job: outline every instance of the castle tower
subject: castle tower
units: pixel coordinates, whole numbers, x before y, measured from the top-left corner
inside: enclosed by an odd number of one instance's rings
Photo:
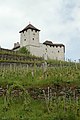
[[[17,47],[22,47],[24,46],[28,49],[31,54],[39,57],[45,57],[43,58],[47,60],[48,59],[63,60],[64,60],[65,56],[65,46],[62,44],[55,44],[50,41],[46,41],[43,43],[39,43],[39,31],[41,31],[32,25],[30,23],[29,25],[24,28],[24,29],[19,32],[20,34],[20,45],[16,47],[19,48]]]
[[[25,47],[33,46],[38,47],[39,45],[39,31],[41,31],[32,25],[30,23],[29,25],[24,28],[24,29],[19,32],[20,34],[20,47],[27,46]]]

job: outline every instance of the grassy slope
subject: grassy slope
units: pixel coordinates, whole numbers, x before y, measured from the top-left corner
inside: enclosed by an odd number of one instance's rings
[[[51,105],[53,106],[48,107],[50,108],[50,112],[48,114],[47,108],[45,102],[46,101],[40,100],[34,100],[30,98],[28,102],[27,100],[27,104],[24,104],[24,100],[23,102],[22,99],[18,98],[13,98],[13,99],[7,108],[5,103],[4,105],[4,101],[3,103],[4,99],[2,98],[0,98],[0,120],[80,120],[80,113],[78,116],[77,114],[76,105],[73,104],[75,104],[74,102],[72,103],[69,102],[65,105],[69,108],[68,109],[67,111],[64,111],[63,105],[63,101],[59,102],[60,103],[55,102]],[[80,110],[80,107],[79,108]]]
[[[0,85],[5,86],[3,85],[11,84],[9,85],[16,84],[21,85],[27,87],[34,87],[39,86],[37,87],[45,86],[57,83],[59,84],[59,83],[63,84],[61,83],[69,83],[69,82],[76,85],[80,86],[80,66],[78,63],[76,68],[75,64],[71,65],[73,64],[67,66],[63,66],[61,63],[61,66],[58,67],[56,63],[56,66],[51,68],[52,67],[42,68],[38,68],[35,66],[32,68],[22,67],[24,68],[20,67],[22,66],[16,67],[15,66],[11,68],[7,67],[8,68],[2,67],[0,70]]]
[[[78,102],[79,104],[77,107],[77,102],[76,102],[72,100],[71,102],[71,100],[66,103],[66,105],[68,108],[67,112],[64,112],[63,104],[64,100],[58,101],[57,102],[57,98],[54,100],[51,106],[49,106],[50,110],[50,113],[48,113],[46,102],[43,100],[33,100],[33,99],[29,97],[25,99],[24,94],[23,96],[17,97],[8,97],[8,100],[6,100],[5,96],[1,97],[0,98],[0,120],[2,119],[3,120],[80,120],[80,116],[76,116],[77,112],[76,113],[78,106],[80,110],[80,101]],[[21,68],[23,67],[5,68],[5,67],[0,69],[0,86],[4,86],[3,87],[8,84],[9,86],[12,85],[24,86],[26,88],[33,87],[39,87],[48,86],[54,84],[59,84],[68,83],[73,84],[77,86],[80,86],[80,68],[78,64],[76,68],[76,64],[72,65],[72,64],[65,67],[64,68],[62,64],[60,64],[60,67],[55,67],[57,66],[50,68],[48,67],[46,70],[42,68],[36,68],[36,66],[35,66],[32,68]]]

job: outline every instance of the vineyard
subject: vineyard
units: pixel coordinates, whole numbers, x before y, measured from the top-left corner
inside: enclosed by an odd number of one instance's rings
[[[27,63],[26,65],[20,64],[19,65],[13,64],[6,65],[2,64],[0,66],[0,120],[80,120],[80,64],[78,63],[67,62],[55,61],[49,61],[51,60],[47,61],[43,64],[43,63],[39,66],[38,67],[35,63],[33,66],[29,66]]]
[[[15,63],[20,64],[18,63],[29,64],[40,63],[44,60],[40,57],[37,57],[30,54],[25,54],[21,53],[18,51],[7,50],[5,49],[0,48],[0,63],[7,63],[5,64],[10,63]]]

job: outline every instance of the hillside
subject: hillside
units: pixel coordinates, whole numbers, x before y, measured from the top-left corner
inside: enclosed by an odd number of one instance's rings
[[[51,60],[47,61],[46,60],[47,64],[46,63],[41,66],[37,66],[35,63],[34,66],[26,66],[21,65],[21,64],[17,66],[12,64],[10,64],[10,66],[2,64],[0,67],[0,120],[47,120],[79,120],[80,118],[80,64],[78,63],[65,62],[57,61],[49,61]]]

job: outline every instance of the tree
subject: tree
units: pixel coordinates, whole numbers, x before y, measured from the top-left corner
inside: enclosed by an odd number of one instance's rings
[[[26,55],[30,55],[30,53],[26,47],[21,47],[19,50],[19,52]]]

